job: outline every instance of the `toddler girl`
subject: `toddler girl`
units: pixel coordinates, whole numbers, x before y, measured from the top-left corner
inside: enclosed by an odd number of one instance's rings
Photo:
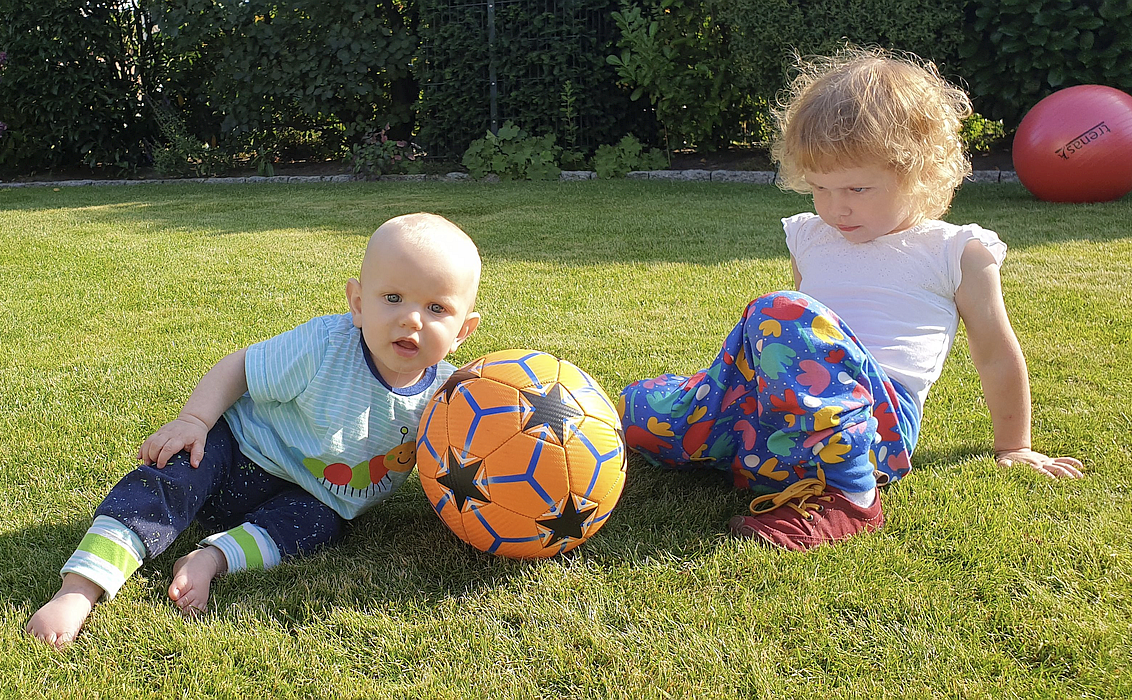
[[[763,492],[750,503],[751,515],[733,516],[728,525],[732,533],[800,551],[882,526],[883,516],[877,488],[910,472],[925,397],[940,374],[962,318],[993,424],[995,459],[1002,466],[1021,462],[1053,477],[1080,477],[1080,462],[1070,457],[1050,458],[1031,449],[1030,393],[1025,361],[1004,307],[998,271],[1007,248],[995,233],[973,224],[957,226],[939,220],[970,167],[959,133],[962,120],[972,112],[966,94],[943,80],[932,64],[878,50],[847,49],[835,56],[802,63],[783,107],[776,114],[777,135],[771,149],[783,188],[812,194],[816,214],[802,213],[783,220],[797,292],[774,292],[750,302],[711,366],[689,377],[668,374],[633,383],[622,391],[621,402],[627,444],[654,463],[679,468],[706,466],[731,470],[735,485]]]

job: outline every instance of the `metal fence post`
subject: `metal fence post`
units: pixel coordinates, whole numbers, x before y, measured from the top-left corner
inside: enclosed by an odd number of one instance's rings
[[[496,33],[495,24],[495,5],[493,0],[489,0],[487,4],[489,57],[489,96],[491,132],[496,135],[498,131],[497,83],[495,44]]]

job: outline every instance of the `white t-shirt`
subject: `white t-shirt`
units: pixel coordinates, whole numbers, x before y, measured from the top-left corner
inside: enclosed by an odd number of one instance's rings
[[[899,382],[913,394],[921,413],[930,387],[939,377],[960,321],[954,297],[961,281],[961,258],[965,245],[974,238],[982,242],[1001,266],[1007,249],[996,233],[974,224],[959,226],[931,219],[913,228],[860,244],[848,242],[836,229],[824,223],[817,214],[805,213],[782,219],[788,247],[803,281],[799,290],[828,306],[844,321],[892,379]]]

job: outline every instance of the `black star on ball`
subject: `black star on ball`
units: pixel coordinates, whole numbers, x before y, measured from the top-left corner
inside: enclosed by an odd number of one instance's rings
[[[568,402],[569,394],[564,391],[561,384],[555,383],[545,396],[540,394],[525,391],[521,392],[524,399],[531,404],[531,410],[523,426],[523,431],[528,431],[533,427],[546,426],[556,435],[560,444],[565,445],[567,426],[585,415],[572,401]]]
[[[483,503],[489,503],[490,499],[475,482],[476,475],[482,463],[481,459],[466,464],[462,464],[452,449],[449,449],[446,461],[448,472],[435,480],[452,492],[452,497],[457,509],[462,511],[466,502],[470,498]]]
[[[436,395],[444,394],[444,403],[450,403],[453,394],[459,385],[468,380],[477,378],[481,375],[476,371],[465,368],[461,368],[453,372],[442,386],[436,391]]]
[[[583,538],[582,526],[585,522],[597,509],[596,505],[579,512],[572,496],[568,496],[562,513],[554,518],[536,521],[551,531],[550,538],[543,546],[549,547],[565,539],[579,539]]]

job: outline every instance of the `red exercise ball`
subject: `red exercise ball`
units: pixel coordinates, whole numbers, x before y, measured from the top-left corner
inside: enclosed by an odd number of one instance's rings
[[[1100,85],[1080,85],[1060,90],[1039,101],[1025,116],[1017,129],[1012,148],[1014,168],[1020,181],[1038,199],[1054,202],[1099,202],[1119,199],[1132,190],[1132,96],[1114,88]]]

